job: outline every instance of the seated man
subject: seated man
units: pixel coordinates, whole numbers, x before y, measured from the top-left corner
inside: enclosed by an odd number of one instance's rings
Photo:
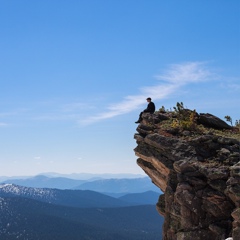
[[[151,114],[155,112],[155,104],[152,102],[150,97],[149,97],[146,99],[148,103],[148,105],[146,109],[140,113],[138,121],[134,122],[136,123],[140,123],[142,120],[142,114],[147,112],[151,113]]]

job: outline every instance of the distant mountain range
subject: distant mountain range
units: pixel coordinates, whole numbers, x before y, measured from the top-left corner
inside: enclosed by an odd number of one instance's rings
[[[51,178],[65,178],[77,180],[88,180],[107,179],[112,179],[110,178],[118,179],[127,178],[129,179],[134,178],[138,178],[145,177],[145,175],[138,174],[124,173],[115,174],[109,173],[102,174],[90,173],[77,173],[67,174],[63,174],[52,172],[46,172],[48,173],[43,173],[36,175],[39,176],[45,176]],[[12,179],[27,179],[35,177],[33,176],[13,176],[9,177],[7,176],[0,176],[0,182],[1,182]]]
[[[89,180],[94,179],[92,180],[101,179],[108,179],[115,178],[113,179],[132,178],[140,178],[145,176],[141,174],[124,173],[120,173],[116,174],[110,173],[99,174],[95,173],[81,173],[63,174],[51,172],[50,172],[48,173],[43,173],[38,175],[43,175],[49,177],[61,177],[73,179],[80,180]]]
[[[88,190],[86,189],[105,193],[138,193],[148,191],[154,191],[159,192],[159,188],[154,185],[148,177],[144,177],[146,178],[126,179],[105,179],[93,181],[86,182],[81,184],[77,187],[75,187],[75,189]]]
[[[52,178],[41,175],[39,175],[34,177],[23,179],[11,179],[3,181],[5,183],[9,183],[23,186],[27,187],[42,188],[48,188],[67,189],[71,189],[76,187],[85,182],[87,180],[78,180],[60,177]]]
[[[32,240],[63,240],[67,239],[72,240],[85,240],[89,239],[96,240],[110,240],[114,239],[119,240],[142,240],[146,239],[150,240],[161,239],[161,229],[163,218],[157,213],[155,205],[157,198],[159,194],[149,191],[144,193],[128,194],[117,199],[100,193],[88,190],[66,190],[43,188],[32,188],[14,185],[15,184],[0,184],[0,239],[9,240],[13,240],[18,239],[23,240],[27,239]],[[145,205],[154,203],[154,205]]]
[[[97,207],[117,207],[137,205],[156,204],[158,200],[159,195],[160,194],[152,191],[148,191],[143,193],[133,193],[124,195],[120,197],[114,197],[110,196],[97,192],[89,190],[66,190],[43,188],[32,188],[20,186],[13,184],[0,184],[0,197],[18,197],[27,198],[44,202],[60,205],[67,206],[84,208]]]
[[[50,177],[40,175],[25,179],[11,179],[3,181],[2,183],[9,183],[24,186],[26,187],[43,188],[71,189],[86,190],[91,190],[107,194],[108,195],[114,196],[114,194],[118,194],[118,197],[128,193],[139,193],[143,192],[150,191],[160,192],[159,188],[154,185],[148,177],[124,179],[103,179],[95,180],[91,179],[87,180],[78,180],[60,177]]]
[[[161,192],[151,181],[148,177],[133,175],[114,175],[108,174],[104,175],[84,174],[69,175],[65,176],[53,173],[44,175],[40,175],[33,177],[10,178],[0,177],[0,211],[0,239],[9,240],[76,240],[143,240],[152,240],[161,239],[163,218],[156,211],[156,204]]]

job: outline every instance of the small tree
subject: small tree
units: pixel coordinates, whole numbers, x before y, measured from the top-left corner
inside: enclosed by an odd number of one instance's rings
[[[226,121],[230,122],[232,127],[232,118],[231,117],[227,115],[228,116],[225,116]]]
[[[235,126],[239,128],[240,128],[240,119],[235,121]]]
[[[165,113],[166,111],[164,106],[163,106],[159,109],[160,113]]]
[[[196,110],[190,111],[192,110],[185,109],[183,102],[177,102],[176,107],[173,107],[174,110],[177,116],[177,119],[174,120],[172,124],[172,127],[176,128],[177,127],[187,130],[195,130],[197,126],[196,121]]]

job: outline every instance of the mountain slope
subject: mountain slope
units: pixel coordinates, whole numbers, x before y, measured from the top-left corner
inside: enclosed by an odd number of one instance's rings
[[[23,240],[27,239],[42,240],[63,240],[67,239],[72,240],[110,240],[114,239],[119,240],[142,240],[146,239],[149,240],[161,239],[161,224],[158,222],[163,220],[157,213],[155,207],[150,205],[118,208],[91,208],[87,209],[59,206],[47,203],[41,202],[25,198],[14,197],[10,198],[0,198],[0,239],[9,240],[13,240],[18,239]]]
[[[125,202],[119,199],[114,198],[97,192],[86,190],[67,190],[36,188],[30,188],[16,185],[12,184],[2,184],[0,187],[0,197],[22,197],[49,203],[66,206],[86,208],[95,207],[119,207],[133,205],[133,204]]]
[[[135,193],[127,194],[123,196],[118,198],[118,199],[122,200],[126,202],[133,203],[139,205],[151,204],[154,205],[158,202],[159,194],[159,193],[151,191],[146,191],[148,192],[140,193]]]

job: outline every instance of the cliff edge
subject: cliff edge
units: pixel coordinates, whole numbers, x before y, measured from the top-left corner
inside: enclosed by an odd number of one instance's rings
[[[134,137],[138,145],[134,150],[137,157],[138,155],[137,163],[151,179],[153,183],[161,189],[164,194],[160,196],[157,205],[157,210],[165,219],[163,229],[163,240],[200,240],[204,239],[219,240],[225,239],[231,236],[235,240],[240,240],[240,137],[239,128],[230,126],[222,120],[210,114],[198,114],[197,112],[186,109],[182,106],[178,107],[173,111],[165,112],[165,110],[159,111],[152,114],[144,113],[142,122],[137,126],[137,132]]]

